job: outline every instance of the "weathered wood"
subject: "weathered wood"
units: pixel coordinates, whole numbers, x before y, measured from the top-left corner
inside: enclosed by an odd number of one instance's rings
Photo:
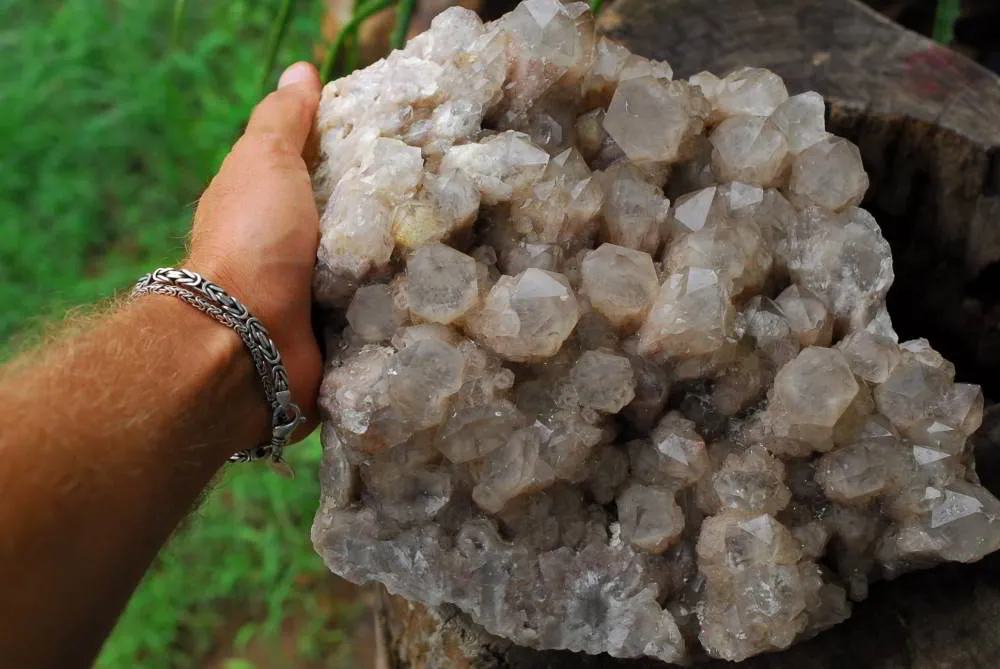
[[[957,364],[961,378],[984,383],[989,397],[1000,397],[1000,261],[1000,80],[971,61],[903,29],[854,0],[619,0],[602,18],[601,29],[639,54],[669,61],[681,78],[706,69],[722,74],[743,64],[769,67],[785,78],[792,93],[816,89],[828,99],[830,130],[858,142],[873,180],[868,201],[894,248],[897,278],[888,306],[903,336],[926,336]],[[948,565],[873,586],[870,599],[856,606],[850,621],[789,650],[739,663],[709,662],[706,669],[738,666],[747,669],[994,669],[1000,656],[1000,554],[972,566]],[[486,634],[451,607],[435,612],[382,592],[381,599],[389,650],[397,668],[569,669],[624,668],[664,668],[664,663],[526,650]],[[1000,410],[990,412],[977,449],[982,479],[995,493],[1000,491]]]

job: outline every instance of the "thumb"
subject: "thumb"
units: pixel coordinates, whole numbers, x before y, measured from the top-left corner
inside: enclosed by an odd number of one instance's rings
[[[246,128],[245,137],[252,142],[258,138],[278,138],[290,144],[296,154],[301,154],[312,127],[321,91],[320,79],[316,68],[308,62],[299,62],[286,69],[279,80],[278,90],[268,95],[255,109]]]

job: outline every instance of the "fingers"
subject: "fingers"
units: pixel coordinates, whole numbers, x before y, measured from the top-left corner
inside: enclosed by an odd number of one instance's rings
[[[314,67],[301,62],[284,71],[277,91],[267,96],[254,111],[243,137],[238,141],[200,201],[195,217],[187,266],[224,286],[229,293],[243,302],[268,329],[283,356],[294,398],[310,418],[316,417],[315,402],[322,364],[310,321],[310,286],[319,238],[319,218],[314,201],[309,172],[302,153],[313,126],[320,96],[321,83]]]
[[[312,127],[320,96],[321,88],[320,79],[315,67],[305,61],[289,66],[281,76],[277,90],[266,97],[253,112],[244,137],[251,141],[259,138],[265,141],[279,141],[288,143],[290,149],[297,155],[301,154]]]
[[[206,235],[221,227],[231,232],[243,231],[250,237],[264,230],[254,228],[254,222],[275,237],[283,230],[274,224],[284,221],[304,223],[313,228],[318,227],[307,168],[301,154],[313,125],[321,88],[318,73],[313,65],[302,62],[291,66],[282,74],[277,91],[270,94],[254,110],[244,135],[236,144],[202,198],[196,214],[192,242],[194,251],[200,238],[207,242]],[[217,241],[233,246],[232,235],[218,235]]]

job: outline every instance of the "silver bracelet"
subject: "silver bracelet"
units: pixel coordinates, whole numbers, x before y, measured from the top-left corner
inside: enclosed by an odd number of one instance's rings
[[[281,474],[291,475],[291,468],[283,458],[283,451],[297,426],[306,421],[300,409],[292,400],[288,384],[287,372],[277,349],[266,329],[247,309],[243,304],[228,294],[220,287],[194,272],[184,269],[160,268],[140,278],[131,293],[132,298],[151,293],[175,296],[237,332],[250,354],[264,389],[265,397],[272,410],[272,435],[270,440],[252,449],[240,451],[230,456],[229,462],[248,462],[265,459]]]

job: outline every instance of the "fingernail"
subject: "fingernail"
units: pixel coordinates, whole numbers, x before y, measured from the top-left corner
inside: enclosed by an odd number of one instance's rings
[[[282,74],[279,80],[278,89],[307,81],[312,77],[311,66],[307,63],[303,62],[299,62],[288,67]]]

